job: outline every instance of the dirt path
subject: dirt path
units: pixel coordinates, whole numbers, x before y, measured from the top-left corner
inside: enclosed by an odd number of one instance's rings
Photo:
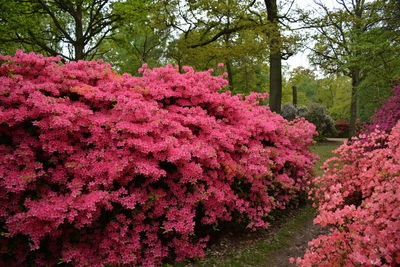
[[[327,141],[335,142],[339,142],[342,143],[347,140],[349,139],[345,138],[327,138]]]
[[[327,234],[329,229],[323,228],[318,225],[313,224],[313,217],[304,224],[302,228],[300,228],[293,233],[293,240],[291,245],[282,249],[277,250],[271,255],[270,262],[264,266],[276,267],[297,266],[297,265],[289,263],[289,258],[293,257],[294,258],[301,257],[304,255],[308,245],[308,242],[312,240],[322,234]]]
[[[309,242],[317,237],[322,234],[326,234],[330,231],[326,228],[322,228],[321,226],[313,224],[313,218],[309,218],[302,226],[302,227],[297,229],[292,235],[293,240],[291,245],[282,249],[276,250],[271,256],[270,263],[264,266],[279,267],[286,267],[297,266],[297,265],[289,263],[288,259],[292,257],[295,258],[303,256],[308,246],[308,242]],[[328,138],[327,141],[329,142],[336,143],[336,146],[338,146],[348,139],[344,138]],[[317,168],[320,166],[314,166]]]

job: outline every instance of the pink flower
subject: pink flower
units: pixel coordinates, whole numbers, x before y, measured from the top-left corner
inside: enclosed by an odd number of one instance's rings
[[[40,266],[57,264],[61,260],[75,266],[136,265],[150,266],[161,265],[164,259],[174,256],[179,260],[190,258],[203,257],[208,237],[197,234],[196,229],[234,219],[250,228],[268,228],[267,218],[271,210],[284,207],[310,186],[315,156],[308,150],[316,127],[302,119],[288,122],[257,102],[266,95],[254,93],[244,101],[240,95],[232,96],[230,92],[218,93],[229,83],[222,76],[213,76],[210,71],[196,72],[190,67],[185,67],[182,75],[172,66],[150,69],[144,64],[140,69],[141,77],[134,77],[128,74],[119,75],[107,64],[100,61],[81,61],[62,64],[59,59],[18,51],[15,56],[0,56],[3,63],[0,68],[0,135],[3,141],[0,146],[0,222],[5,232],[10,233],[5,244],[12,265],[34,264]],[[391,173],[399,170],[390,164]],[[341,203],[339,195],[334,203]],[[350,210],[346,210],[343,215],[348,215]]]

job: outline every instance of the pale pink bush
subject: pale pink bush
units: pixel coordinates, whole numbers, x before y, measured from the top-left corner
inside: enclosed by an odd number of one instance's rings
[[[266,219],[271,209],[282,208],[301,191],[308,189],[314,157],[308,150],[316,127],[303,120],[287,121],[264,106],[259,106],[257,100],[265,96],[255,93],[243,101],[241,96],[232,96],[229,92],[217,93],[228,82],[207,72],[195,72],[187,66],[183,75],[171,67],[153,69],[141,68],[142,78],[116,74],[107,63],[82,61],[61,64],[59,59],[18,52],[14,57],[0,56],[3,63],[0,70],[0,184],[1,266],[32,264],[38,266],[53,265],[63,261],[75,266],[136,265],[151,266],[160,264],[167,257],[179,260],[203,256],[208,237],[198,229],[205,225],[215,226],[224,221],[235,220],[246,223],[249,228],[268,227]]]
[[[390,133],[374,131],[368,137],[360,135],[360,139],[341,146],[337,151],[341,156],[326,160],[324,175],[316,179],[315,183],[320,186],[316,190],[315,198],[318,202],[318,208],[319,214],[313,222],[330,228],[330,234],[320,236],[309,243],[309,248],[303,259],[297,259],[298,266],[400,266],[400,121]]]

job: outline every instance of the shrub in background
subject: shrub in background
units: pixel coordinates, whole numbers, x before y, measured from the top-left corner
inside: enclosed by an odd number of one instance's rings
[[[297,107],[291,104],[287,103],[281,106],[281,116],[285,118],[286,120],[291,121],[298,117]]]
[[[355,139],[351,142],[342,145],[337,151],[341,155],[330,159],[325,162],[325,171],[323,176],[316,178],[315,183],[320,186],[316,187],[314,199],[317,201],[319,214],[313,222],[330,228],[330,234],[318,237],[309,243],[309,248],[303,258],[297,260],[298,266],[400,266],[400,260],[400,126],[399,122],[390,133],[375,131],[370,133],[368,137],[361,135],[359,140]]]
[[[304,118],[315,125],[317,130],[319,134],[319,138],[325,138],[331,136],[336,136],[336,130],[334,126],[334,122],[332,118],[327,114],[326,108],[322,106],[315,103],[312,103],[309,107],[307,112],[304,114]]]
[[[367,127],[367,131],[374,131],[377,127],[382,130],[388,132],[393,128],[400,119],[400,85],[398,85],[393,88],[393,95],[387,101],[383,103],[381,108],[377,111],[375,113],[372,117],[371,122]]]
[[[63,263],[75,266],[136,265],[151,266],[158,265],[166,258],[183,259],[203,256],[207,238],[198,230],[205,226],[217,226],[220,222],[233,220],[244,223],[250,228],[268,227],[267,217],[271,210],[283,207],[300,192],[308,188],[314,157],[309,150],[316,127],[301,118],[288,122],[265,106],[259,106],[257,100],[265,96],[253,94],[243,100],[241,96],[217,92],[228,83],[221,77],[212,76],[210,72],[195,72],[187,66],[183,75],[171,66],[152,70],[141,67],[142,78],[116,74],[108,65],[98,61],[81,61],[61,64],[59,59],[19,52],[13,57],[1,55],[0,82],[0,189],[1,266],[48,265]]]
[[[282,105],[282,110],[281,114],[285,119],[289,120],[293,120],[294,118],[303,117],[308,121],[312,123],[316,126],[317,131],[319,134],[318,139],[323,139],[330,136],[336,136],[337,133],[335,127],[333,119],[327,114],[326,108],[322,107],[322,106],[315,103],[312,103],[309,108],[302,106],[295,106],[289,103]]]

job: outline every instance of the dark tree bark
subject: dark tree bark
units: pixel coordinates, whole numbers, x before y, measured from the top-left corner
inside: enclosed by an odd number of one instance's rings
[[[293,102],[293,104],[296,108],[297,104],[297,88],[298,87],[294,86],[292,88]]]
[[[350,138],[356,135],[357,131],[357,127],[358,109],[358,87],[361,81],[360,76],[360,71],[358,68],[354,68],[351,72],[352,86],[351,100],[350,115],[349,136],[349,138]]]
[[[282,55],[280,45],[280,36],[278,23],[279,16],[278,18],[277,0],[265,0],[266,9],[267,9],[268,20],[271,24],[272,28],[271,32],[267,34],[270,39],[269,45],[270,51],[269,61],[270,65],[270,79],[269,83],[270,89],[269,103],[272,111],[279,113],[281,112],[282,86],[282,68],[281,63]]]
[[[352,86],[351,101],[350,114],[349,137],[350,138],[356,135],[357,133],[358,108],[358,88],[362,80],[361,75],[361,71],[360,67],[351,67],[350,70],[350,76],[352,80]],[[362,19],[365,6],[365,0],[356,0],[354,7],[354,13],[358,20],[356,20],[353,26],[353,31],[357,33],[361,31],[363,27],[361,24]],[[358,48],[353,51],[353,55],[357,58],[359,54]]]

